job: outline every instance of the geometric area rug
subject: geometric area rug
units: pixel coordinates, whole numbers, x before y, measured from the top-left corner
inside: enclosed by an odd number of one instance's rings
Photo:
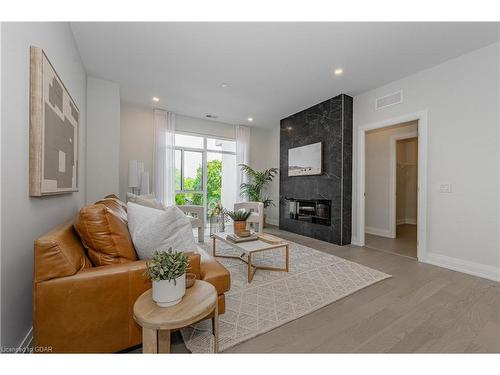
[[[219,316],[219,352],[227,349],[310,313],[391,276],[377,270],[289,241],[289,272],[257,270],[251,283],[247,283],[247,265],[238,259],[217,258],[231,273],[231,289],[226,294],[226,306],[225,313]],[[209,319],[180,330],[187,349],[194,353],[211,353],[213,348],[213,337],[211,333],[211,321]],[[277,267],[284,267],[284,248],[254,254],[252,261],[256,264]],[[222,254],[239,255],[228,245],[217,241],[217,252]],[[200,246],[211,255],[211,241],[207,241]]]

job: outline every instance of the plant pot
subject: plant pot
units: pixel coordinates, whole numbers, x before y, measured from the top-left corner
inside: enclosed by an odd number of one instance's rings
[[[236,235],[240,235],[246,231],[246,221],[234,221],[234,232]]]
[[[166,307],[173,306],[179,303],[184,295],[186,290],[186,275],[184,274],[173,280],[170,281],[166,280],[156,281],[152,280],[152,297],[159,307]]]

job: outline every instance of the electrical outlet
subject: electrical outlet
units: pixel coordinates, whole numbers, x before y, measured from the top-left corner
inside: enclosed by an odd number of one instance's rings
[[[439,192],[442,193],[451,193],[452,191],[452,189],[451,184],[447,183],[444,183],[439,185]]]

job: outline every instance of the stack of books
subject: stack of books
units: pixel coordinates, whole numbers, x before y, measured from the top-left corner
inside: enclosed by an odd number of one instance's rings
[[[253,234],[251,234],[247,236],[239,236],[235,234],[228,234],[226,237],[226,239],[232,241],[230,242],[238,243],[251,241],[258,240],[259,237],[257,235]]]

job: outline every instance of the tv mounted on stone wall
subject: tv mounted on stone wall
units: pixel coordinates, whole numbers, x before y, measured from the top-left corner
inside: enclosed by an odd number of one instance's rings
[[[322,141],[317,143],[311,144],[304,146],[288,149],[288,176],[299,176],[322,175]]]

